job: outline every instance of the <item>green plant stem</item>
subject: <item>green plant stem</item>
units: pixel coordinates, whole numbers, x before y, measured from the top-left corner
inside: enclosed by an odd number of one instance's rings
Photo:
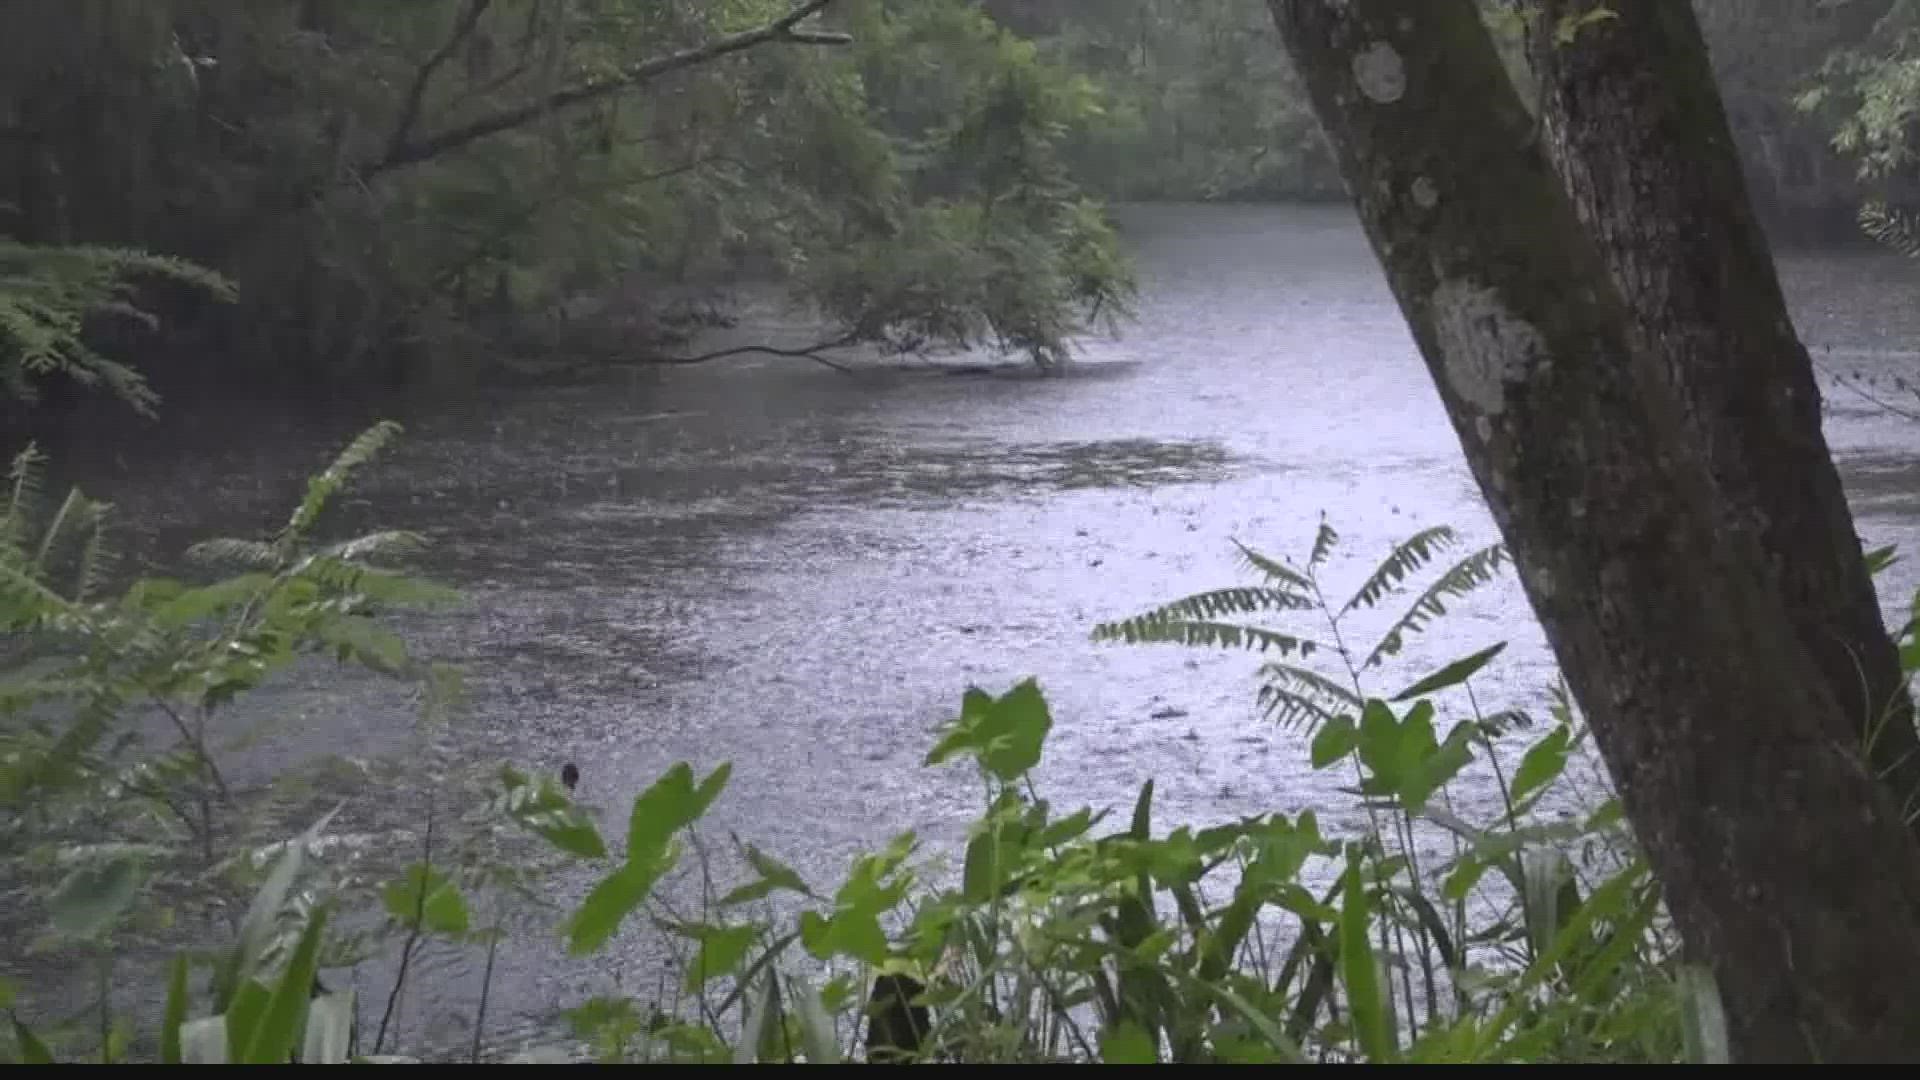
[[[383,1051],[389,1023],[393,1016],[407,977],[411,960],[424,926],[424,911],[431,879],[434,831],[435,827],[435,792],[430,785],[427,795],[427,812],[423,842],[423,869],[420,887],[417,891],[416,910],[403,946],[394,983],[390,991],[376,1036],[373,1052],[377,1055]]]

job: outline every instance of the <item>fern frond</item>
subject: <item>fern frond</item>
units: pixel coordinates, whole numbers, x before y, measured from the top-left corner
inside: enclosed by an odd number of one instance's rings
[[[1239,541],[1234,541],[1244,565],[1274,582],[1303,591],[1311,589],[1311,583],[1305,576],[1278,562],[1253,550]]]
[[[105,583],[109,564],[114,556],[106,537],[105,520],[107,509],[106,504],[92,503],[89,508],[89,519],[86,538],[80,556],[73,592],[74,600],[84,603],[91,599]]]
[[[1270,720],[1283,727],[1296,727],[1305,719],[1310,726],[1334,719],[1343,710],[1358,712],[1362,702],[1352,691],[1333,680],[1310,670],[1278,662],[1266,662],[1261,669],[1272,680],[1261,686],[1257,698]]]
[[[39,499],[42,472],[48,458],[35,444],[30,443],[15,456],[9,472],[9,494],[4,516],[4,528],[0,528],[0,539],[10,540],[17,544],[24,543],[27,519],[31,516],[33,506]]]
[[[1248,615],[1264,611],[1311,609],[1312,603],[1308,598],[1284,589],[1257,587],[1230,587],[1196,594],[1167,603],[1126,621],[1131,622],[1185,620],[1212,621],[1224,615]],[[1094,632],[1094,640],[1110,639],[1119,622],[1096,625]]]
[[[345,484],[355,470],[371,461],[401,432],[400,425],[391,421],[380,421],[356,437],[335,459],[328,467],[310,481],[306,495],[291,517],[277,542],[284,553],[290,552],[305,536],[331,499]]]
[[[1421,531],[1396,546],[1380,564],[1373,573],[1341,610],[1342,616],[1360,606],[1372,607],[1392,591],[1396,585],[1410,574],[1430,562],[1437,553],[1453,545],[1457,539],[1455,532],[1448,526],[1436,526]]]
[[[1501,563],[1510,560],[1504,544],[1496,543],[1469,555],[1449,569],[1421,594],[1405,613],[1387,632],[1362,664],[1363,669],[1377,665],[1385,656],[1397,654],[1403,645],[1405,636],[1420,632],[1428,624],[1446,613],[1445,596],[1462,597],[1493,579]]]
[[[281,562],[280,554],[271,544],[236,538],[215,538],[194,544],[187,549],[186,556],[195,561],[212,564],[229,564],[264,569],[276,568]]]
[[[1858,211],[1858,221],[1864,231],[1878,242],[1911,259],[1920,259],[1920,222],[1911,214],[1893,210],[1882,202],[1875,201],[1865,205]]]
[[[252,573],[237,576],[200,588],[181,592],[168,596],[155,596],[151,609],[152,618],[161,626],[172,627],[183,626],[204,617],[228,610],[245,602],[262,591],[272,587],[274,580],[270,574]]]
[[[1149,643],[1172,643],[1190,646],[1230,649],[1243,648],[1263,652],[1274,648],[1283,654],[1296,653],[1304,657],[1327,647],[1319,642],[1262,628],[1202,620],[1158,619],[1143,617],[1105,625],[1096,631],[1096,640],[1119,640],[1130,644]]]
[[[372,601],[393,604],[457,603],[461,595],[455,590],[394,572],[382,570],[324,555],[307,557],[294,571],[294,577],[316,583],[337,594],[356,594]]]
[[[425,537],[412,531],[390,530],[372,533],[340,542],[323,549],[324,555],[344,561],[355,562],[388,554],[422,550],[426,545]]]
[[[23,629],[58,621],[85,627],[91,623],[83,608],[46,585],[24,567],[0,560],[0,602],[0,624],[12,629]]]
[[[1310,555],[1310,565],[1317,568],[1325,562],[1339,542],[1339,535],[1326,520],[1323,513],[1321,522],[1317,531],[1314,545]]]
[[[1535,722],[1531,714],[1521,709],[1507,709],[1484,715],[1479,722],[1482,729],[1491,737],[1499,737],[1513,730],[1526,730],[1532,728]]]

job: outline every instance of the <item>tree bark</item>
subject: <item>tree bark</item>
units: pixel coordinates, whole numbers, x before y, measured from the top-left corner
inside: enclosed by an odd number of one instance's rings
[[[1736,1060],[1903,1060],[1920,1058],[1920,1025],[1909,1024],[1906,1004],[1920,968],[1920,845],[1840,730],[1839,705],[1800,643],[1751,535],[1720,531],[1714,481],[1654,358],[1634,351],[1627,308],[1563,192],[1470,0],[1270,0],[1270,8],[1338,160],[1356,208],[1482,490],[1516,560],[1527,595],[1583,709],[1690,955],[1710,967],[1723,998]]]
[[[1842,484],[1822,431],[1819,392],[1808,355],[1795,330],[1753,205],[1699,27],[1689,3],[1615,4],[1612,17],[1585,23],[1569,43],[1557,39],[1556,28],[1573,25],[1600,6],[1597,0],[1531,0],[1529,50],[1552,160],[1581,221],[1599,245],[1634,318],[1629,328],[1636,348],[1653,356],[1682,400],[1687,433],[1702,448],[1721,494],[1721,528],[1747,531],[1757,540],[1803,645],[1841,708],[1834,735],[1871,748],[1870,760],[1907,816],[1920,786],[1920,746],[1895,646],[1887,634]]]

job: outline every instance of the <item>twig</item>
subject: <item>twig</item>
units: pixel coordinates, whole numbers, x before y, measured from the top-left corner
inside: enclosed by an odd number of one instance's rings
[[[1891,413],[1906,419],[1920,421],[1920,415],[1880,399],[1857,386],[1844,375],[1818,360],[1813,358],[1812,362],[1833,377],[1836,383],[1851,390],[1868,401]]]
[[[472,33],[493,0],[470,0],[468,5],[447,41],[420,66],[410,87],[400,116],[387,146],[390,155],[403,149],[419,118],[425,95],[433,76],[441,66],[445,64]]]
[[[204,745],[204,730],[198,736],[173,707],[164,699],[155,694],[150,696],[152,701],[160,707],[173,722],[185,742],[191,745],[204,769],[221,793],[223,800],[231,801],[230,789]]]
[[[825,9],[833,0],[808,0],[784,16],[758,28],[720,37],[706,44],[630,65],[612,77],[589,81],[542,96],[536,100],[405,145],[393,146],[380,158],[355,171],[366,180],[380,174],[425,161],[494,134],[510,130],[559,109],[591,101],[644,84],[672,72],[710,62],[724,56],[774,42],[817,45],[845,45],[853,40],[848,34],[795,29],[799,23]]]
[[[434,791],[430,786],[427,794],[428,800],[423,849],[422,873],[417,895],[415,915],[403,946],[398,972],[388,998],[376,1036],[374,1051],[376,1055],[382,1051],[387,1030],[408,973],[411,957],[420,937],[424,922],[424,911],[432,870],[432,850],[434,827]]]
[[[480,1061],[484,1021],[486,1013],[499,936],[498,927],[490,936],[488,952],[483,978],[482,990],[475,1022],[472,1045],[471,1062],[477,1065]]]

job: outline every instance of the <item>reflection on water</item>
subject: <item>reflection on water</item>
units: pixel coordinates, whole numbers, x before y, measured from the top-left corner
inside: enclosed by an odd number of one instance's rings
[[[955,378],[924,370],[851,379],[816,366],[773,361],[500,393],[452,407],[401,414],[410,432],[341,509],[338,528],[415,528],[436,541],[428,570],[467,593],[463,607],[406,622],[424,649],[467,666],[473,711],[439,743],[458,760],[584,765],[583,796],[606,814],[617,843],[624,805],[671,762],[734,763],[732,786],[713,813],[714,836],[733,829],[820,882],[837,881],[853,853],[907,828],[947,845],[980,798],[964,769],[920,769],[932,733],[971,683],[996,690],[1037,675],[1056,712],[1042,784],[1058,805],[1127,806],[1143,779],[1157,778],[1156,818],[1169,825],[1336,802],[1329,778],[1306,770],[1299,737],[1260,723],[1251,656],[1091,644],[1090,627],[1184,593],[1244,581],[1233,540],[1280,555],[1304,554],[1323,511],[1344,536],[1330,592],[1342,596],[1393,542],[1426,525],[1453,524],[1472,547],[1498,538],[1399,315],[1349,213],[1331,209],[1161,207],[1127,212],[1127,233],[1142,261],[1141,321],[1117,340],[1090,342],[1084,374],[1054,379]],[[369,416],[300,424],[233,416],[216,425],[174,419],[170,435],[201,444],[174,457],[103,448],[78,464],[146,554],[170,555],[207,532],[255,532],[278,524],[305,476]],[[1911,377],[1920,340],[1914,269],[1887,257],[1850,253],[1782,260],[1802,331],[1811,343]],[[255,777],[283,761],[342,751],[369,759],[409,754],[407,704],[370,682],[306,672],[250,705],[300,717],[251,753]],[[1414,641],[1383,681],[1396,681],[1498,640],[1512,645],[1476,688],[1483,706],[1542,709],[1553,665],[1510,575]],[[1871,542],[1920,546],[1918,427],[1830,390],[1829,428]],[[563,957],[547,920],[501,951],[490,1015],[506,1031],[612,985],[652,985],[651,948],[636,931],[591,964]],[[483,958],[465,953],[435,957],[440,974],[407,1013],[409,1031],[458,1041]],[[387,772],[354,827],[407,829],[419,822],[426,794],[404,768]],[[1884,579],[1890,613],[1916,581],[1906,562]],[[1399,613],[1398,605],[1352,629],[1363,639]],[[567,880],[556,904],[581,896],[584,877]]]

